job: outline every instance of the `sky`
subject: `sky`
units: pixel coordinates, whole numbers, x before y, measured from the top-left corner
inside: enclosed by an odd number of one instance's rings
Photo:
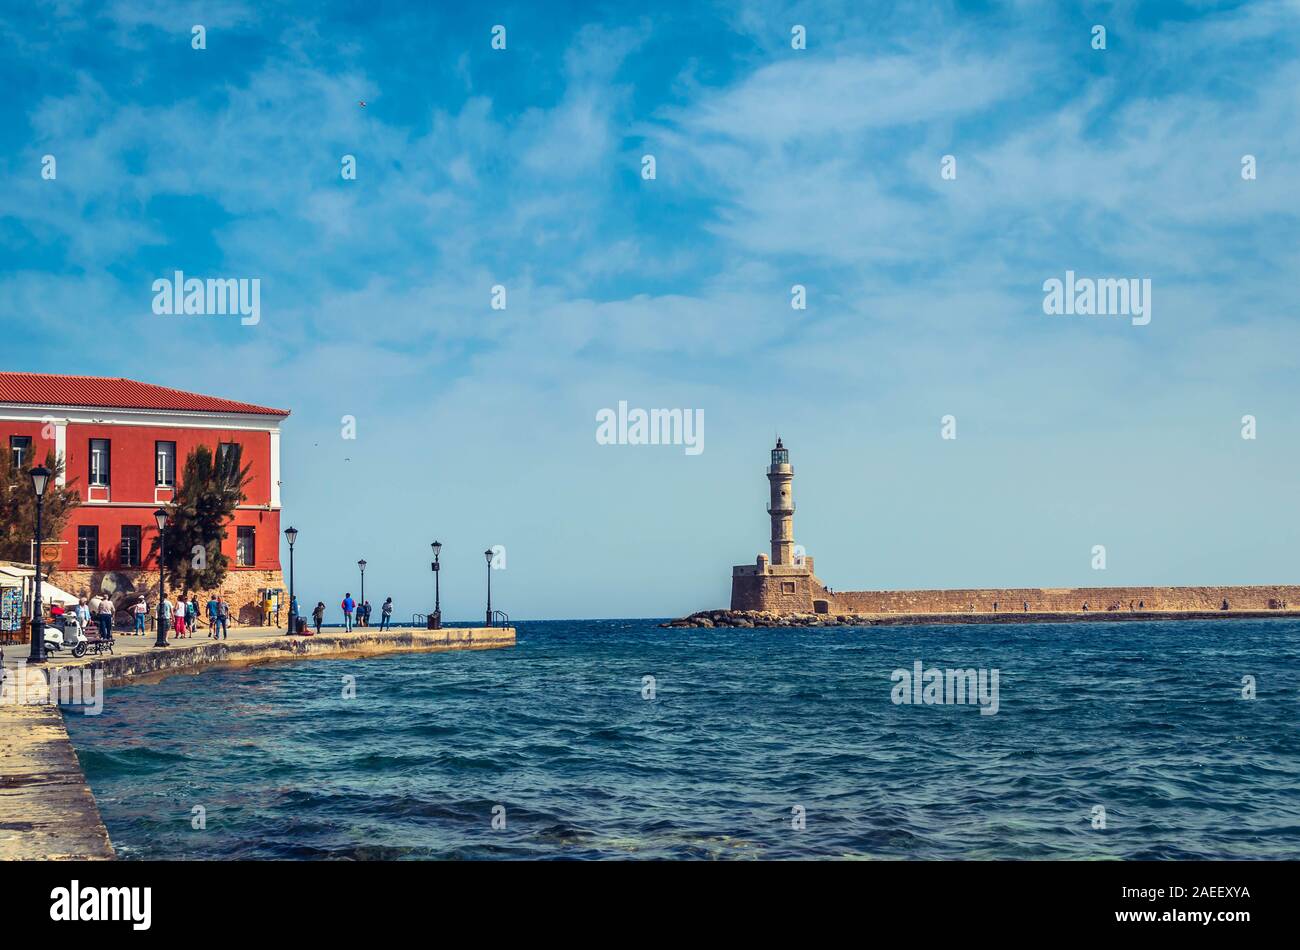
[[[505,549],[492,600],[514,618],[666,617],[728,605],[731,565],[749,563],[769,543],[764,466],[778,432],[794,462],[795,536],[833,589],[1296,582],[1300,453],[1300,113],[1300,3],[678,3],[640,4],[262,3],[123,0],[0,5],[0,319],[7,370],[119,376],[293,410],[282,431],[284,520],[297,526],[296,587],[305,604],[358,591],[356,560],[367,559],[367,598],[394,597],[398,618],[432,608],[429,541],[442,541],[444,617],[481,617],[488,546]],[[180,269],[188,276],[260,280],[261,318],[154,314],[152,282]],[[1044,312],[1044,281],[1079,277],[1150,280],[1150,319]],[[620,404],[703,413],[703,449],[599,442],[597,414]]]

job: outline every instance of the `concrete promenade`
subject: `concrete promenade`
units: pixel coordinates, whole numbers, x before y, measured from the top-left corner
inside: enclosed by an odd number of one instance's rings
[[[513,647],[517,635],[514,627],[448,627],[438,630],[408,627],[323,630],[321,636],[287,636],[278,628],[246,627],[231,630],[228,640],[215,641],[202,632],[191,638],[171,638],[172,647],[154,648],[154,636],[117,636],[113,654],[75,658],[65,651],[51,655],[44,667],[25,664],[30,647],[21,643],[3,645],[5,677],[0,693],[0,860],[107,859],[114,857],[110,840],[71,744],[58,706],[49,701],[49,675],[63,671],[77,673],[80,681],[101,674],[104,686],[153,681],[177,673],[194,673],[213,668],[312,658],[353,658],[399,653]]]

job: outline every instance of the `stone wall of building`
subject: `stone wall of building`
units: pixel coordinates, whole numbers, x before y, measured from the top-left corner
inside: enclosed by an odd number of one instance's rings
[[[49,581],[70,594],[92,596],[98,592],[110,596],[118,608],[118,622],[129,621],[129,610],[141,593],[145,595],[152,614],[157,608],[159,576],[157,571],[114,571],[70,570],[52,572]],[[267,587],[286,591],[281,598],[281,619],[287,610],[287,588],[281,570],[229,570],[217,591],[231,606],[233,615],[240,624],[261,624],[259,592]],[[200,600],[205,603],[211,591],[199,590]],[[178,592],[169,583],[167,593],[173,599]]]

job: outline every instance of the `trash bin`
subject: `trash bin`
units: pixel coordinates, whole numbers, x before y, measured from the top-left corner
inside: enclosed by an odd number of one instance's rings
[[[307,625],[305,616],[296,616],[296,632],[300,635],[305,634]]]

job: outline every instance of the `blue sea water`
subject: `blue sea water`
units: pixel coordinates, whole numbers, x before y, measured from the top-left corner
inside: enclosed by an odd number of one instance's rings
[[[1298,858],[1300,847],[1300,622],[1281,620],[742,630],[659,629],[653,621],[524,622],[514,649],[300,662],[204,672],[110,691],[102,716],[67,715],[68,727],[119,855],[126,858],[724,858],[1011,859]],[[927,667],[999,669],[999,711],[985,716],[973,705],[895,705],[890,674],[919,660]],[[1241,697],[1245,675],[1256,677],[1257,699]],[[642,698],[645,676],[654,676],[654,699]],[[344,677],[355,677],[355,698],[344,698]],[[1094,828],[1095,806],[1105,808],[1105,828]],[[197,806],[207,827],[193,828]]]

